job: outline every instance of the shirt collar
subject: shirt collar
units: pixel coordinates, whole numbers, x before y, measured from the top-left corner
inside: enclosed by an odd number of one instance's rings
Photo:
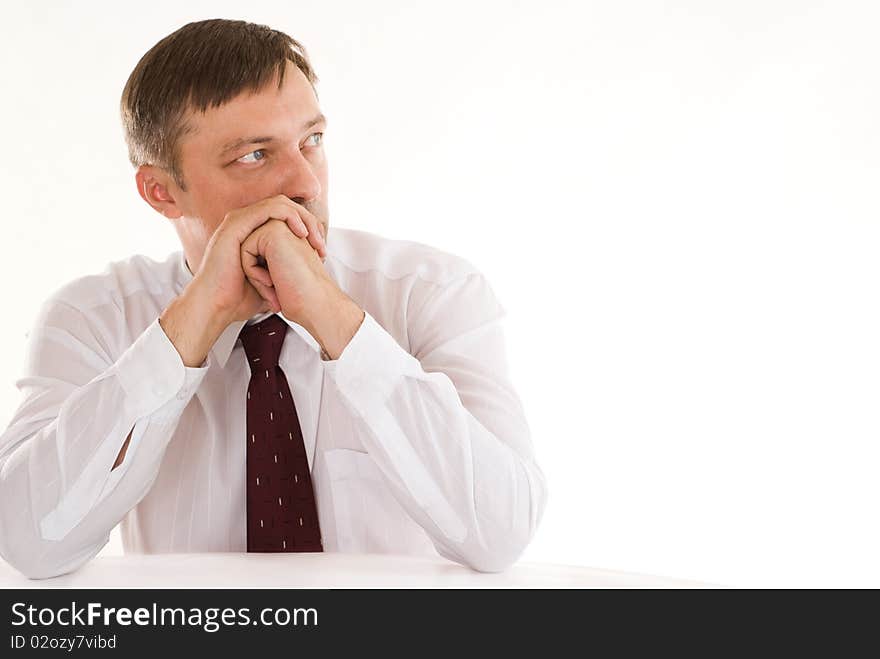
[[[209,353],[213,361],[218,364],[220,368],[224,368],[232,352],[238,343],[241,330],[245,325],[260,321],[271,315],[271,313],[257,314],[246,321],[234,321],[228,325],[215,342]],[[193,274],[186,263],[185,252],[179,251],[177,260],[176,295],[180,294],[193,278]],[[286,322],[293,331],[294,336],[298,337],[311,349],[320,355],[320,346],[307,330],[300,325],[286,318],[279,311],[277,315]]]

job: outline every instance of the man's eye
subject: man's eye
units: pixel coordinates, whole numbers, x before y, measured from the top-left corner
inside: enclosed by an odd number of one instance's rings
[[[258,149],[243,156],[237,159],[237,162],[248,163],[252,163],[261,160],[265,157],[265,150]]]
[[[311,146],[321,146],[323,139],[323,132],[318,132],[311,135],[307,138],[307,142],[316,138],[314,142],[309,145]]]

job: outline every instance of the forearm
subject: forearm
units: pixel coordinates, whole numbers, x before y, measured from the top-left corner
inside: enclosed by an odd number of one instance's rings
[[[187,367],[198,367],[203,364],[211,348],[231,320],[216,312],[212,306],[209,292],[202,290],[194,280],[184,291],[167,306],[160,316],[159,323]]]
[[[320,302],[311,303],[311,312],[303,322],[303,326],[315,339],[324,351],[322,357],[331,360],[338,359],[361,325],[365,317],[364,312],[355,302],[334,285],[327,285],[327,292],[320,297]]]
[[[211,348],[229,322],[211,308],[210,298],[202,293],[197,284],[193,281],[182,294],[173,300],[160,315],[159,323],[168,338],[177,351],[184,365],[190,368],[199,367],[204,363]],[[131,440],[130,432],[124,442],[111,469],[115,469],[123,462]]]
[[[513,564],[531,540],[540,522],[546,502],[546,487],[544,475],[532,457],[519,454],[501,437],[483,427],[462,405],[451,386],[433,385],[427,389],[412,383],[397,390],[387,402],[385,411],[350,397],[347,402],[354,407],[358,439],[385,474],[396,498],[412,517],[428,534],[441,555],[480,571],[498,572]]]
[[[101,446],[116,445],[114,438],[123,426],[120,422],[102,433],[98,428],[93,429],[95,441],[90,443],[95,456],[90,460],[77,449],[65,461],[59,458],[58,443],[64,444],[56,429],[65,425],[63,418],[60,423],[47,427],[18,447],[4,463],[0,480],[0,555],[15,568],[30,578],[48,578],[76,570],[97,553],[106,543],[112,530],[147,493],[158,474],[164,449],[173,434],[176,422],[170,419],[154,424],[144,420],[135,423],[133,434],[136,442],[149,444],[152,448],[139,454],[136,461],[129,460],[124,471],[109,472],[106,465],[107,454]]]
[[[69,381],[35,372],[26,374],[18,384],[27,394],[9,427],[0,438],[0,556],[32,578],[50,576],[74,569],[100,549],[112,528],[148,491],[159,470],[163,454],[181,414],[207,370],[186,367],[156,321],[104,372],[87,371],[77,359],[78,350],[59,352],[57,343],[40,341],[30,352],[51,355],[55,361],[39,363],[68,363]],[[133,446],[119,456],[120,444],[129,435]],[[42,331],[33,336],[47,336]]]
[[[531,539],[541,519],[546,500],[545,478],[534,460],[528,428],[515,392],[494,372],[467,371],[474,359],[450,352],[444,355],[434,354],[428,363],[445,363],[457,382],[442,372],[430,372],[371,322],[356,336],[332,370],[333,379],[350,414],[360,442],[377,465],[403,508],[426,531],[442,555],[482,571],[500,571],[514,562]],[[487,346],[501,339],[489,325],[482,332]],[[482,350],[481,358],[488,361],[491,349]]]

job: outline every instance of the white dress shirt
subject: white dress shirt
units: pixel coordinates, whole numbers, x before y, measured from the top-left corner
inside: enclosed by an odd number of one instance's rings
[[[535,460],[527,422],[507,372],[501,321],[504,311],[483,276],[464,260],[418,243],[388,240],[365,232],[330,228],[325,268],[334,280],[366,313],[363,323],[338,360],[322,361],[318,344],[304,328],[291,321],[279,360],[295,400],[310,466],[325,551],[439,555],[482,571],[501,571],[516,560],[535,533],[546,504],[545,479]],[[80,278],[59,289],[44,303],[28,336],[24,373],[16,383],[24,398],[0,440],[0,555],[31,578],[55,576],[77,569],[99,552],[118,523],[126,553],[246,552],[246,391],[251,373],[238,335],[245,322],[229,324],[198,369],[186,367],[157,320],[161,313],[193,278],[181,251],[160,262],[138,255],[109,265],[101,274]],[[130,430],[132,439],[122,464],[111,469]]]

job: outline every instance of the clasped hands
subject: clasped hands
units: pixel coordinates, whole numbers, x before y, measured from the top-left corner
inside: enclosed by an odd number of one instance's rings
[[[321,297],[331,292],[335,285],[327,275],[322,262],[326,255],[326,244],[320,220],[301,205],[282,196],[276,203],[283,208],[275,210],[275,215],[252,232],[241,245],[241,263],[244,275],[273,312],[281,312],[292,320],[303,319],[308,303],[321,304]]]
[[[281,312],[286,318],[304,326],[332,359],[337,359],[364,319],[364,312],[336,284],[325,269],[322,260],[326,255],[325,237],[320,220],[305,207],[280,194],[229,212],[209,240],[196,279],[207,284],[200,289],[210,291],[215,313],[224,323],[236,320],[246,320],[260,312]]]

